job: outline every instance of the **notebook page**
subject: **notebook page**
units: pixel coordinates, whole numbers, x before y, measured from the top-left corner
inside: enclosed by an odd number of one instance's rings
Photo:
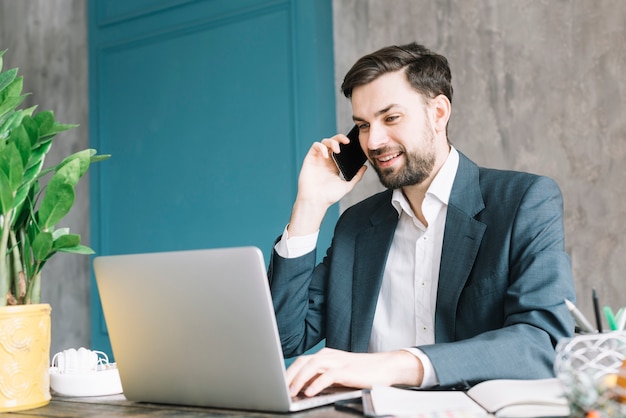
[[[487,381],[477,384],[468,391],[468,395],[485,408],[498,416],[517,417],[560,416],[569,416],[569,408],[560,382],[555,378],[527,380],[499,379]]]
[[[454,418],[475,418],[488,416],[487,412],[463,392],[459,391],[430,391],[408,390],[385,386],[375,386],[368,392],[375,415],[382,415],[426,417],[444,416]]]

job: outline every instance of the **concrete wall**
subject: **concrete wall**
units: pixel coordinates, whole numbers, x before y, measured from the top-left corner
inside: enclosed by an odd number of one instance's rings
[[[334,0],[335,56],[337,91],[346,71],[359,56],[386,45],[418,41],[450,58],[455,93],[450,131],[451,141],[462,151],[481,165],[530,171],[555,177],[564,192],[567,250],[571,254],[580,307],[591,316],[590,288],[596,286],[603,302],[615,306],[626,305],[626,247],[623,237],[626,233],[626,120],[624,99],[626,92],[626,4],[621,0],[498,0]],[[25,91],[32,93],[26,104],[39,104],[41,109],[53,109],[61,122],[81,124],[78,129],[61,134],[48,161],[57,161],[63,156],[88,146],[86,0],[0,0],[0,49],[6,49],[5,68],[18,67],[25,80]],[[67,347],[89,346],[89,257],[62,254],[51,261],[43,279],[43,300],[53,306],[52,354]],[[65,223],[89,244],[89,199],[87,178],[79,184],[77,202]],[[344,207],[381,188],[371,174],[343,203]],[[351,126],[349,103],[338,93],[338,126],[343,132]]]
[[[592,318],[591,288],[596,286],[602,302],[615,307],[626,305],[626,104],[626,3],[620,0],[513,0],[466,0],[462,1],[402,0],[334,0],[335,60],[337,91],[347,70],[359,57],[383,46],[417,41],[446,56],[450,62],[455,93],[449,136],[454,145],[480,165],[533,172],[553,177],[561,186],[564,196],[567,252],[571,255],[580,308]],[[342,203],[344,207],[379,189],[377,177],[370,169],[368,178]],[[351,109],[347,100],[338,94],[338,125],[343,132],[351,126]]]
[[[49,163],[58,163],[67,155],[88,147],[87,39],[86,32],[86,0],[30,0],[26,1],[0,0],[0,50],[8,49],[3,58],[5,69],[17,67],[24,78],[24,92],[31,93],[23,106],[27,107],[37,104],[39,110],[53,110],[58,120],[64,123],[81,124],[78,128],[58,135],[47,159]],[[52,338],[51,355],[66,348],[84,346],[89,348],[90,334],[89,301],[90,283],[89,257],[70,254],[60,254],[50,260],[42,276],[42,301],[52,305]],[[89,245],[89,174],[81,180],[76,190],[77,198],[73,209],[60,226],[68,226],[72,232],[80,234],[85,244]]]

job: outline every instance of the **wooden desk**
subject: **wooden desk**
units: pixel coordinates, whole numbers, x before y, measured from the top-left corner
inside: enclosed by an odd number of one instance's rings
[[[34,409],[9,413],[8,417],[66,417],[70,418],[79,417],[131,417],[139,418],[152,415],[160,417],[234,417],[238,418],[249,417],[269,418],[276,417],[289,418],[293,417],[302,418],[354,418],[358,416],[351,413],[338,411],[331,405],[291,414],[266,413],[246,411],[165,405],[146,403],[140,403],[126,400],[123,395],[111,395],[113,396],[79,398],[59,397],[53,396],[52,401],[46,406]]]

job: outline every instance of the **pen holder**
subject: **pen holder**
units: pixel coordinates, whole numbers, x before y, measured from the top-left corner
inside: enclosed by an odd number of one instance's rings
[[[623,398],[620,373],[626,373],[623,367],[626,357],[626,332],[609,332],[607,333],[578,335],[572,338],[562,340],[557,344],[554,368],[556,375],[563,385],[565,395],[570,406],[572,417],[586,417],[588,412],[595,411],[595,417],[626,417],[626,403]]]

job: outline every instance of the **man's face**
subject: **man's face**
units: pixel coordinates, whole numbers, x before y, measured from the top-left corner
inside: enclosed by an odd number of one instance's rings
[[[381,182],[385,187],[394,189],[421,183],[431,175],[436,159],[434,129],[429,118],[429,108],[425,97],[414,90],[410,85],[403,70],[385,74],[368,84],[355,88],[352,93],[353,118],[360,130],[359,140],[372,166],[378,174]]]

